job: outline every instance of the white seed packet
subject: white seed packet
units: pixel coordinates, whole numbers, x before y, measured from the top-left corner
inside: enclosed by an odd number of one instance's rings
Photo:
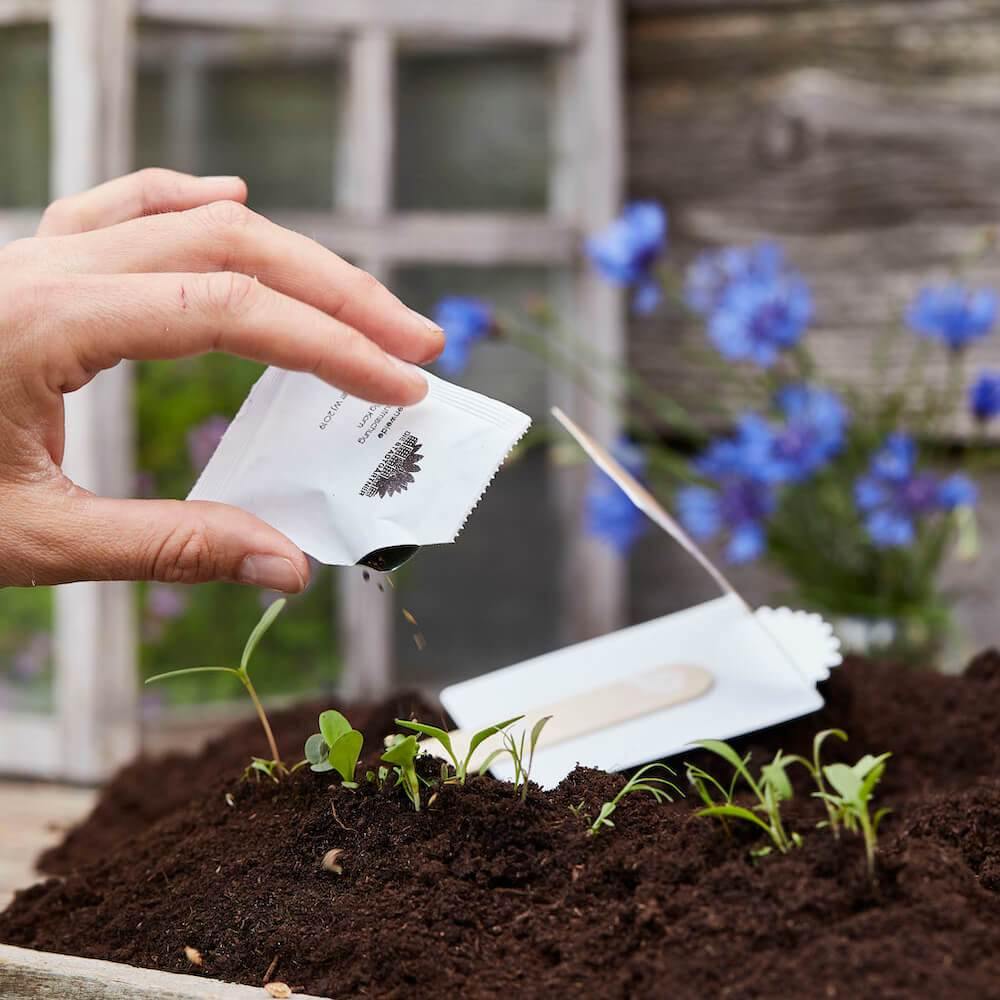
[[[374,405],[330,386],[315,376],[269,368],[255,385],[190,494],[188,499],[224,502],[247,510],[290,537],[301,549],[325,564],[352,565],[362,562],[382,571],[395,568],[420,546],[453,542],[507,455],[530,425],[530,418],[514,408],[424,372],[430,388],[423,401],[410,407]]]

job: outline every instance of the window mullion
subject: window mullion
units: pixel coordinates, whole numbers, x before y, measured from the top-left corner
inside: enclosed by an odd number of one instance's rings
[[[386,29],[374,26],[364,28],[350,41],[346,117],[342,139],[341,181],[337,200],[343,214],[377,228],[389,218],[393,200],[396,40]],[[342,660],[341,688],[346,697],[376,697],[386,693],[393,687],[393,617],[394,603],[391,587],[380,592],[356,570],[341,571],[339,592],[340,632]],[[356,262],[381,280],[388,281],[387,262],[377,239]]]
[[[604,227],[619,210],[623,186],[623,133],[618,3],[613,0],[579,0],[581,36],[578,48],[562,56],[556,78],[555,166],[550,190],[554,213],[568,221],[572,219],[581,235]],[[627,621],[627,562],[615,550],[580,531],[583,498],[590,469],[586,464],[560,469],[559,500],[565,522],[571,526],[569,550],[564,571],[563,630],[567,639],[578,640],[619,628]],[[586,340],[587,351],[611,367],[625,361],[625,326],[622,294],[585,266],[576,274],[572,289],[561,290],[571,323],[566,335]],[[560,372],[552,372],[551,395],[604,444],[613,442],[623,418],[615,402],[596,397],[579,384],[571,385]]]
[[[135,753],[138,743],[136,642],[132,590],[129,584],[84,582],[55,589],[56,668],[55,701],[60,743],[65,750],[63,776],[84,781],[97,780]],[[77,193],[127,169],[131,156],[132,86],[134,77],[131,0],[54,0],[52,11],[53,192],[56,197]],[[66,397],[67,444],[64,466],[68,475],[81,485],[103,495],[128,496],[132,488],[132,418],[130,374],[126,365],[99,375],[89,386]]]

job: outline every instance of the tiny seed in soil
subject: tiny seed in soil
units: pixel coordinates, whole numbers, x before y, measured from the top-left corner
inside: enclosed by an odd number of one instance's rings
[[[414,616],[407,608],[402,609],[402,613],[407,622],[412,625],[416,626],[417,622]]]
[[[322,867],[325,871],[339,875],[343,873],[343,869],[339,861],[339,857],[344,853],[342,849],[335,848],[326,852],[322,861]]]
[[[191,964],[199,967],[203,966],[203,958],[199,950],[190,946],[185,946],[184,952],[187,959]]]
[[[292,996],[292,991],[288,984],[281,982],[271,982],[264,986],[265,991],[273,998],[277,1000],[284,1000]]]
[[[419,651],[423,651],[426,647],[427,643],[423,633],[417,632],[413,637],[416,647]]]
[[[235,800],[232,793],[226,793],[225,798],[226,803],[231,807],[235,807]]]

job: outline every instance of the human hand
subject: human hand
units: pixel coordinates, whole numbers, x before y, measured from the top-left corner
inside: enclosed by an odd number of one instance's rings
[[[122,360],[174,359],[217,350],[290,369],[311,372],[335,386],[375,402],[402,405],[418,402],[426,392],[426,380],[413,365],[434,360],[445,341],[439,327],[412,311],[370,276],[307,238],[277,226],[245,207],[246,187],[240,178],[199,178],[162,170],[145,170],[55,203],[46,211],[36,236],[0,248],[0,585],[42,585],[89,579],[148,579],[178,582],[230,580],[288,592],[302,590],[310,572],[305,555],[285,536],[243,510],[215,503],[101,498],[76,485],[61,472],[65,437],[63,397]]]

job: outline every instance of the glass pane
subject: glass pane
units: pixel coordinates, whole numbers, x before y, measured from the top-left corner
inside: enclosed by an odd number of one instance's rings
[[[261,372],[259,366],[219,355],[190,360],[139,365],[137,382],[139,495],[184,498],[214,449],[226,425]],[[153,583],[139,587],[142,636],[141,665],[143,677],[184,666],[237,664],[243,643],[264,609],[277,595],[226,583],[190,587]],[[311,585],[304,594],[289,599],[289,605],[256,654],[251,672],[261,693],[297,694],[329,689],[335,680],[338,662],[335,644],[333,574],[329,568],[314,565]],[[147,713],[153,715],[166,704],[192,704],[214,699],[241,698],[238,681],[225,674],[193,674],[144,689]]]
[[[141,31],[141,61],[136,100],[136,166],[163,166],[203,175],[239,174],[248,181],[251,205],[263,209],[332,209],[335,183],[336,141],[343,86],[342,68],[332,39],[293,35],[154,29],[145,26]]]
[[[398,614],[396,644],[400,683],[441,683],[467,677],[558,647],[562,530],[555,501],[554,471],[545,446],[536,444],[500,472],[455,544],[426,547],[395,575],[397,604],[411,613],[419,623],[416,629]],[[445,294],[476,295],[500,309],[519,305],[548,290],[553,277],[544,271],[523,269],[415,268],[396,273],[393,288],[411,306],[432,316],[435,302]],[[478,344],[466,372],[453,380],[506,401],[540,418],[547,412],[545,365],[525,349],[496,339]],[[418,630],[426,641],[426,648],[419,650],[413,637]]]
[[[52,711],[53,651],[52,625],[53,621],[53,590],[45,587],[25,589],[12,587],[4,589],[0,603],[0,712],[48,712]]]
[[[550,55],[537,51],[507,52],[490,51],[455,54],[412,54],[401,57],[398,72],[396,196],[398,208],[414,210],[544,210],[547,206],[549,169],[552,153]]]
[[[32,27],[0,28],[0,116],[4,129],[3,149],[0,155],[0,207],[44,207],[48,201],[49,152],[50,148],[48,60],[48,28]]]

